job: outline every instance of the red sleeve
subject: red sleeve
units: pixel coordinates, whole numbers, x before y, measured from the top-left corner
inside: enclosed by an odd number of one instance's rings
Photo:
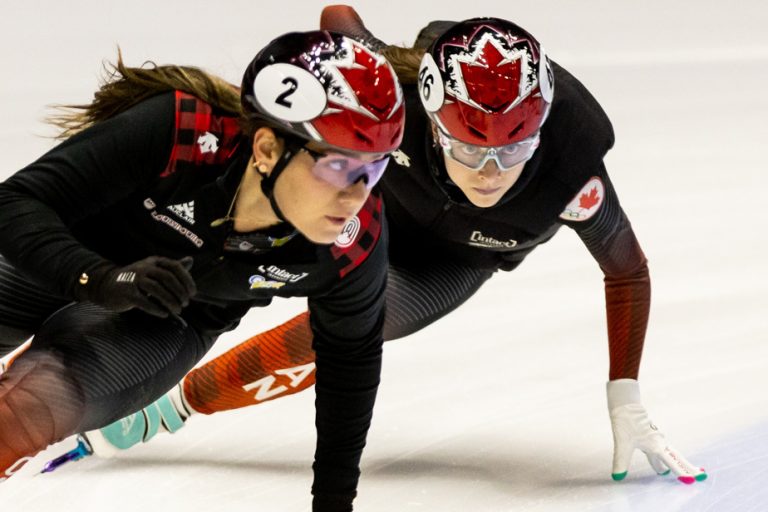
[[[623,263],[607,258],[612,263],[618,263],[615,268],[603,267],[604,274],[607,319],[610,361],[609,380],[626,378],[637,379],[649,315],[651,294],[651,285],[647,262],[628,221],[622,211],[622,218],[626,224],[615,236],[612,249],[626,258]]]
[[[603,168],[602,174],[591,179],[574,199],[564,213],[569,212],[571,217],[577,212],[580,200],[588,209],[582,209],[582,220],[565,222],[575,230],[599,265],[604,274],[610,364],[609,379],[631,378],[637,380],[650,310],[651,288],[647,260],[637,240],[627,217],[621,208],[615,192]]]

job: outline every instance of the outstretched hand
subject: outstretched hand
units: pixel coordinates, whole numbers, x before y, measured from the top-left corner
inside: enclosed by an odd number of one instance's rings
[[[614,439],[614,450],[612,476],[615,481],[623,480],[627,475],[632,455],[636,449],[642,451],[657,474],[664,475],[673,472],[682,483],[689,484],[707,479],[707,475],[704,469],[692,464],[668,444],[665,437],[651,421],[645,408],[641,403],[638,382],[633,379],[621,379],[608,382],[607,386],[608,404]]]

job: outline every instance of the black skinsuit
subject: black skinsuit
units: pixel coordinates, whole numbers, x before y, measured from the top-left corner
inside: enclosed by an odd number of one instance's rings
[[[496,205],[486,208],[474,207],[447,176],[441,149],[435,150],[429,121],[420,102],[415,86],[404,86],[407,109],[406,134],[401,148],[402,154],[393,159],[381,182],[390,229],[390,272],[387,296],[386,340],[398,338],[421,329],[456,308],[467,299],[497,270],[512,270],[537,246],[548,241],[564,225],[573,228],[605,273],[606,304],[611,361],[610,378],[637,378],[650,305],[650,282],[646,261],[605,169],[603,158],[614,142],[612,126],[602,109],[581,83],[559,65],[553,63],[556,84],[551,111],[541,130],[541,143],[516,183]]]
[[[357,217],[359,223],[349,236],[331,245],[317,245],[283,227],[250,234],[234,233],[230,221],[213,228],[210,223],[226,215],[250,156],[250,143],[243,141],[236,122],[193,97],[169,92],[152,98],[65,141],[0,185],[0,350],[6,353],[34,333],[32,345],[0,379],[0,476],[13,463],[72,433],[99,428],[148,404],[170,389],[207,351],[220,333],[232,329],[252,306],[267,306],[274,297],[308,297],[318,361],[317,411],[316,494],[354,494],[359,474],[359,462],[370,421],[380,374],[384,291],[386,275],[386,239],[380,198],[373,193]],[[194,256],[193,273],[199,292],[179,318],[157,319],[141,312],[113,313],[88,303],[72,303],[78,275],[107,260],[122,265],[153,255],[172,257]],[[273,244],[274,240],[293,236],[285,243]]]

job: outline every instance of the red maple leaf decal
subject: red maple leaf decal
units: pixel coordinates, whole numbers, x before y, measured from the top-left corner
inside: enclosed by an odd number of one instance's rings
[[[365,47],[356,43],[352,43],[355,60],[355,68],[338,68],[356,95],[362,106],[381,119],[386,119],[397,105],[396,96],[391,93],[396,87],[395,79],[387,65]],[[371,80],[371,76],[376,78]]]
[[[585,209],[590,209],[594,206],[599,203],[601,199],[598,195],[597,187],[593,187],[588,194],[582,194],[579,199],[579,207]]]
[[[502,111],[518,97],[521,78],[521,63],[520,59],[504,63],[505,57],[488,39],[473,63],[460,62],[462,75],[466,84],[469,95],[473,100],[492,111]]]

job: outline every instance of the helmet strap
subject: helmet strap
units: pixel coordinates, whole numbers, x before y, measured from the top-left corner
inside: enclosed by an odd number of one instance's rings
[[[262,178],[260,184],[262,192],[270,201],[270,205],[277,217],[282,221],[290,224],[283,214],[274,197],[274,187],[277,179],[285,169],[291,159],[303,146],[303,142],[292,138],[286,138],[284,151],[269,174],[258,171]]]
[[[276,199],[275,201],[274,195],[270,195],[269,198],[270,204],[272,209],[278,218],[282,221],[290,224],[285,217],[277,204]]]

